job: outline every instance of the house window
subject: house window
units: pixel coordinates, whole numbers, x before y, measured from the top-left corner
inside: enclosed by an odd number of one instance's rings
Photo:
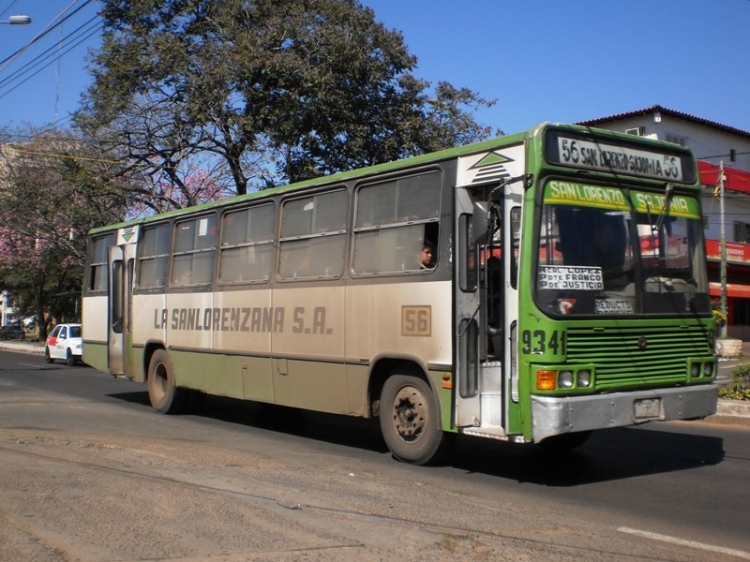
[[[665,136],[665,140],[672,143],[677,144],[684,147],[688,147],[688,142],[686,137],[678,135],[671,133],[667,133]]]
[[[750,325],[750,302],[746,299],[737,298],[739,299],[733,299],[732,324],[735,325]]]
[[[628,134],[636,136],[645,136],[645,129],[644,125],[639,127],[625,129],[625,133]]]
[[[741,222],[734,221],[734,241],[739,243],[743,243],[747,244],[750,243],[750,224]]]

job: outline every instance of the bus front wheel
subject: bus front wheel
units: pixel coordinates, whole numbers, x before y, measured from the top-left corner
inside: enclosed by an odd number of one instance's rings
[[[440,429],[439,418],[439,409],[437,401],[428,384],[420,378],[395,374],[386,380],[381,393],[379,418],[382,434],[390,451],[399,461],[420,465],[436,461],[445,451],[449,437]]]
[[[147,386],[150,401],[153,408],[158,412],[164,414],[173,414],[180,413],[183,409],[186,397],[186,391],[176,386],[173,363],[168,353],[164,350],[157,350],[152,357],[149,366]]]

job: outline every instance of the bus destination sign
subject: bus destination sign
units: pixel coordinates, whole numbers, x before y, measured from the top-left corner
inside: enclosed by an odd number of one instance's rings
[[[551,162],[577,168],[604,171],[621,174],[680,182],[689,181],[694,174],[685,168],[685,160],[678,154],[643,149],[608,143],[601,140],[593,140],[565,134],[557,131],[551,131],[547,144],[547,160]]]

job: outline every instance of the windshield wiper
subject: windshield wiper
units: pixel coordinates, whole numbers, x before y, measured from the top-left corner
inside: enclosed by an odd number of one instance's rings
[[[652,232],[658,235],[662,225],[669,214],[669,210],[674,192],[674,186],[672,182],[668,182],[665,188],[666,194],[665,203],[663,208],[656,222],[652,227]],[[650,220],[650,211],[649,213],[649,222]]]

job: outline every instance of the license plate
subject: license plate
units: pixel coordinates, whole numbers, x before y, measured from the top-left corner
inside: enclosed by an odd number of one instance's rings
[[[651,398],[649,399],[639,399],[634,401],[634,414],[636,419],[650,419],[659,418],[660,414],[660,406],[661,398]]]

